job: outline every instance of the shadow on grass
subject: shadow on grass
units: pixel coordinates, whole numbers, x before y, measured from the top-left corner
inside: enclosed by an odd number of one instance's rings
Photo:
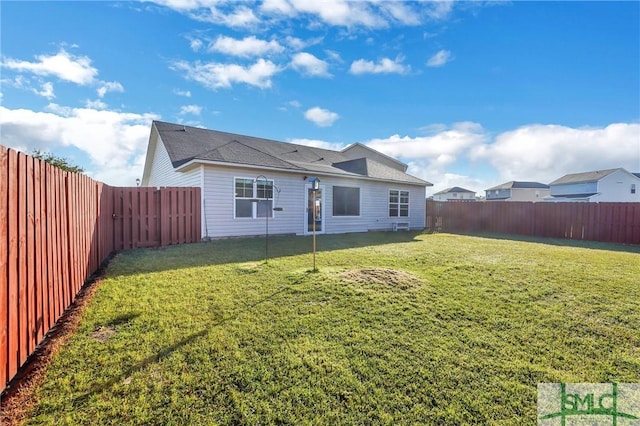
[[[514,234],[503,234],[472,232],[459,232],[447,231],[442,233],[491,239],[538,243],[557,246],[583,248],[640,254],[640,246],[627,244],[599,242],[597,241],[564,239],[558,238],[545,238]]]
[[[85,404],[94,395],[107,391],[115,385],[123,382],[137,372],[144,370],[151,365],[159,362],[164,358],[186,346],[192,344],[199,339],[208,335],[214,327],[221,325],[238,317],[240,314],[248,312],[263,303],[271,300],[288,290],[289,286],[279,289],[266,296],[251,303],[246,304],[232,314],[212,323],[209,327],[189,335],[185,337],[177,342],[162,349],[123,371],[119,374],[105,382],[95,386],[90,390],[72,399],[72,405],[75,406]],[[298,284],[303,278],[300,278],[288,284],[291,285]],[[129,315],[124,315],[128,318],[125,322],[133,318]]]
[[[104,326],[109,327],[116,327],[120,325],[129,323],[131,321],[136,318],[140,316],[140,312],[129,312],[124,314],[123,314],[116,317],[110,320],[106,323],[105,322]]]
[[[156,249],[140,249],[124,251],[116,263],[111,265],[107,273],[111,277],[213,265],[248,262],[263,262],[266,258],[271,259],[312,253],[312,236],[269,236],[268,242],[262,237],[224,239],[172,246]],[[414,242],[423,231],[404,231],[400,232],[371,232],[344,234],[316,235],[316,252],[322,252],[381,245]]]

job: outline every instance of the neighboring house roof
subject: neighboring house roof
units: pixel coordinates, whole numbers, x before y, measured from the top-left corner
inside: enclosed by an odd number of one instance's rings
[[[485,191],[508,189],[549,189],[549,185],[537,182],[521,181],[511,181],[488,189]]]
[[[473,191],[459,187],[455,186],[457,187],[451,187],[435,193],[432,195],[436,195],[450,193],[475,193],[475,191]]]
[[[640,173],[632,173],[633,175],[639,178],[640,178]]]
[[[596,182],[614,172],[625,169],[619,168],[614,169],[600,170],[580,173],[568,174],[550,183],[550,185],[571,184],[575,183],[579,183]]]
[[[340,152],[336,151],[236,134],[157,121],[152,122],[164,144],[174,168],[178,168],[192,162],[219,162],[304,172],[311,172],[365,177],[428,186],[433,184],[407,174],[400,170],[381,163],[371,158],[362,158],[354,159],[347,154],[348,148]],[[382,158],[387,156],[367,148]],[[404,164],[394,159],[400,165]]]

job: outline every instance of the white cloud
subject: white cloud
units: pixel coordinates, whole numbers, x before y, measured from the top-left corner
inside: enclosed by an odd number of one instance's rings
[[[488,162],[495,167],[504,181],[515,180],[530,180],[548,183],[566,174],[612,168],[623,167],[632,172],[640,172],[640,123],[614,123],[605,127],[589,128],[574,128],[556,125],[545,125],[537,124],[524,126],[498,135],[493,143],[486,143],[475,148],[470,154],[471,158]]]
[[[336,63],[342,63],[344,62],[338,52],[332,50],[326,49],[325,52],[330,60]]]
[[[322,60],[307,52],[301,52],[294,55],[291,62],[292,67],[297,71],[307,76],[318,77],[329,77],[333,76],[328,71],[328,63]]]
[[[181,107],[179,115],[184,115],[189,114],[196,115],[200,115],[202,111],[202,107],[197,105],[186,105]]]
[[[97,93],[100,98],[104,97],[106,93],[111,92],[124,92],[124,87],[118,82],[101,82],[100,85],[97,90]]]
[[[262,12],[271,13],[288,16],[290,17],[295,15],[296,12],[292,4],[287,0],[264,0],[261,5],[260,8]]]
[[[51,104],[49,108],[50,112],[38,112],[26,109],[10,109],[0,106],[0,125],[2,129],[0,144],[10,147],[22,147],[29,151],[40,149],[55,152],[56,148],[74,147],[86,153],[91,161],[91,166],[84,167],[95,177],[103,180],[110,185],[131,185],[142,173],[140,158],[145,155],[151,120],[160,118],[153,114],[138,114],[99,110],[88,108],[72,108]]]
[[[402,24],[414,26],[420,24],[420,20],[419,15],[416,10],[412,9],[409,5],[409,3],[388,1],[384,1],[378,4],[382,11],[389,15],[394,20]]]
[[[454,4],[454,0],[437,0],[424,3],[427,6],[426,13],[430,18],[437,20],[443,20],[449,17],[453,10]]]
[[[453,0],[422,1],[418,2],[388,1],[379,1],[325,0],[321,1],[305,0],[264,0],[260,2],[243,2],[220,0],[155,0],[154,2],[171,8],[196,20],[234,27],[254,27],[277,20],[307,19],[307,28],[319,29],[324,25],[345,27],[349,29],[357,27],[374,28],[386,28],[392,26],[414,26],[422,24],[425,17],[432,20],[444,20],[450,17],[455,5]]]
[[[229,88],[235,83],[242,83],[262,88],[269,88],[272,84],[271,78],[281,70],[272,62],[261,58],[250,66],[243,66],[235,64],[212,63],[205,63],[197,62],[193,64],[183,61],[178,61],[173,64],[174,69],[185,72],[185,78],[195,81],[210,89]]]
[[[42,76],[55,76],[62,80],[75,83],[79,85],[89,85],[93,82],[99,71],[91,65],[91,59],[85,56],[74,56],[62,49],[56,55],[40,55],[36,56],[36,62],[32,62],[6,58],[2,59],[2,66],[9,69],[20,72],[27,72]]]
[[[91,109],[97,109],[101,110],[107,108],[107,104],[105,103],[100,99],[95,99],[97,100],[86,100],[85,105],[86,108]]]
[[[370,140],[364,143],[370,147],[395,158],[401,157],[409,159],[428,159],[431,163],[449,164],[455,161],[460,155],[464,155],[468,149],[483,142],[487,139],[486,133],[480,124],[469,122],[454,123],[451,127],[429,136],[420,136],[416,137],[393,135],[387,138]]]
[[[254,14],[253,10],[245,6],[239,6],[227,13],[218,9],[215,4],[202,9],[196,9],[189,14],[195,20],[217,24],[225,25],[234,28],[250,27],[260,23],[260,19]]]
[[[305,118],[320,127],[328,127],[332,125],[340,117],[337,113],[318,107],[314,107],[309,109],[305,113]]]
[[[295,100],[292,100],[288,102],[289,105],[296,108],[300,108],[302,105],[299,101]]]
[[[427,62],[427,67],[440,67],[453,60],[451,52],[447,50],[440,50],[431,57]]]
[[[187,11],[199,8],[204,8],[215,7],[219,2],[219,0],[155,0],[154,3],[162,5],[173,9],[179,11]]]
[[[316,1],[302,0],[274,0],[263,2],[262,11],[283,15],[290,18],[300,14],[307,14],[318,18],[325,24],[350,27],[353,26],[362,26],[372,28],[387,27],[387,21],[372,8],[374,5],[367,2],[357,2],[345,0],[325,0],[320,2]]]
[[[172,9],[184,14],[197,21],[206,22],[234,27],[250,27],[260,22],[259,19],[251,9],[244,5],[238,5],[233,1],[229,2],[218,0],[153,0],[152,2]]]
[[[403,74],[410,73],[411,67],[402,64],[403,58],[399,57],[394,60],[387,58],[382,59],[376,63],[375,62],[362,59],[355,60],[351,65],[349,72],[354,75],[371,74],[382,74],[380,73],[388,74],[392,73]]]
[[[346,148],[347,144],[330,142],[320,140],[301,138],[296,139],[290,139],[289,142],[295,144],[325,149],[339,151]]]
[[[296,37],[288,36],[285,39],[286,44],[294,50],[301,50],[307,47],[307,43],[301,39]]]
[[[191,97],[191,92],[187,90],[186,91],[178,89],[174,89],[173,92],[173,93],[177,95],[182,96],[189,98]]]
[[[194,52],[198,52],[203,46],[203,42],[199,39],[194,39],[190,40],[190,47]]]
[[[34,89],[34,93],[39,94],[37,95],[42,96],[50,100],[54,98],[55,98],[54,90],[53,85],[51,82],[46,82],[41,85],[41,90]]]
[[[220,36],[209,46],[209,51],[215,51],[230,55],[242,57],[246,57],[261,56],[266,54],[282,52],[284,49],[277,41],[273,40],[269,41],[257,39],[255,36],[249,36],[240,40],[225,36]]]

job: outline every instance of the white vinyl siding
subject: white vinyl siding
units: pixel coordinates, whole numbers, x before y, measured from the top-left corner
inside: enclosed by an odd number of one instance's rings
[[[304,234],[302,215],[304,198],[304,184],[303,175],[290,174],[278,172],[261,171],[244,168],[238,168],[218,166],[204,166],[204,180],[203,203],[206,207],[202,222],[206,222],[206,236],[211,238],[265,235],[266,221],[268,219],[269,234]],[[242,177],[252,179],[261,174],[274,181],[280,192],[274,190],[271,205],[272,216],[267,218],[263,216],[252,219],[235,217],[235,178]],[[273,208],[282,208],[282,211],[273,211]]]
[[[155,151],[153,155],[152,167],[149,173],[149,177],[147,182],[142,182],[143,186],[155,187],[166,186],[177,186],[181,187],[200,186],[202,182],[200,174],[199,168],[195,168],[187,172],[176,172],[173,167],[163,142],[158,135],[157,143],[155,145]]]
[[[308,186],[303,173],[291,173],[218,166],[204,166],[203,204],[206,211],[203,221],[206,225],[205,235],[212,238],[239,236],[251,236],[264,235],[266,226],[266,218],[251,219],[234,217],[235,190],[234,178],[264,175],[270,180],[274,180],[276,186],[280,191],[274,190],[272,207],[284,209],[273,213],[273,217],[268,218],[269,234],[304,234],[306,215],[305,194]],[[320,176],[323,193],[324,212],[328,213],[323,216],[323,227],[327,233],[365,232],[372,230],[390,230],[399,219],[388,217],[388,197],[389,189],[394,188],[409,192],[409,218],[402,218],[402,222],[409,222],[412,229],[423,229],[425,225],[425,188],[420,186],[391,184],[384,182],[328,176]],[[333,216],[333,186],[358,187],[360,194],[360,216]]]
[[[579,182],[581,183],[562,184],[556,185],[552,185],[550,189],[550,195],[558,197],[575,195],[582,194],[592,194],[598,192],[598,186],[597,182]]]

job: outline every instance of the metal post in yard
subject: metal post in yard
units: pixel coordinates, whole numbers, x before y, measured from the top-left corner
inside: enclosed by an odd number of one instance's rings
[[[313,200],[312,204],[313,214],[313,225],[312,229],[313,235],[313,272],[317,272],[316,263],[316,214],[317,192],[319,189],[320,180],[316,177],[311,177],[313,178],[309,178],[309,182],[311,183],[313,191]]]

